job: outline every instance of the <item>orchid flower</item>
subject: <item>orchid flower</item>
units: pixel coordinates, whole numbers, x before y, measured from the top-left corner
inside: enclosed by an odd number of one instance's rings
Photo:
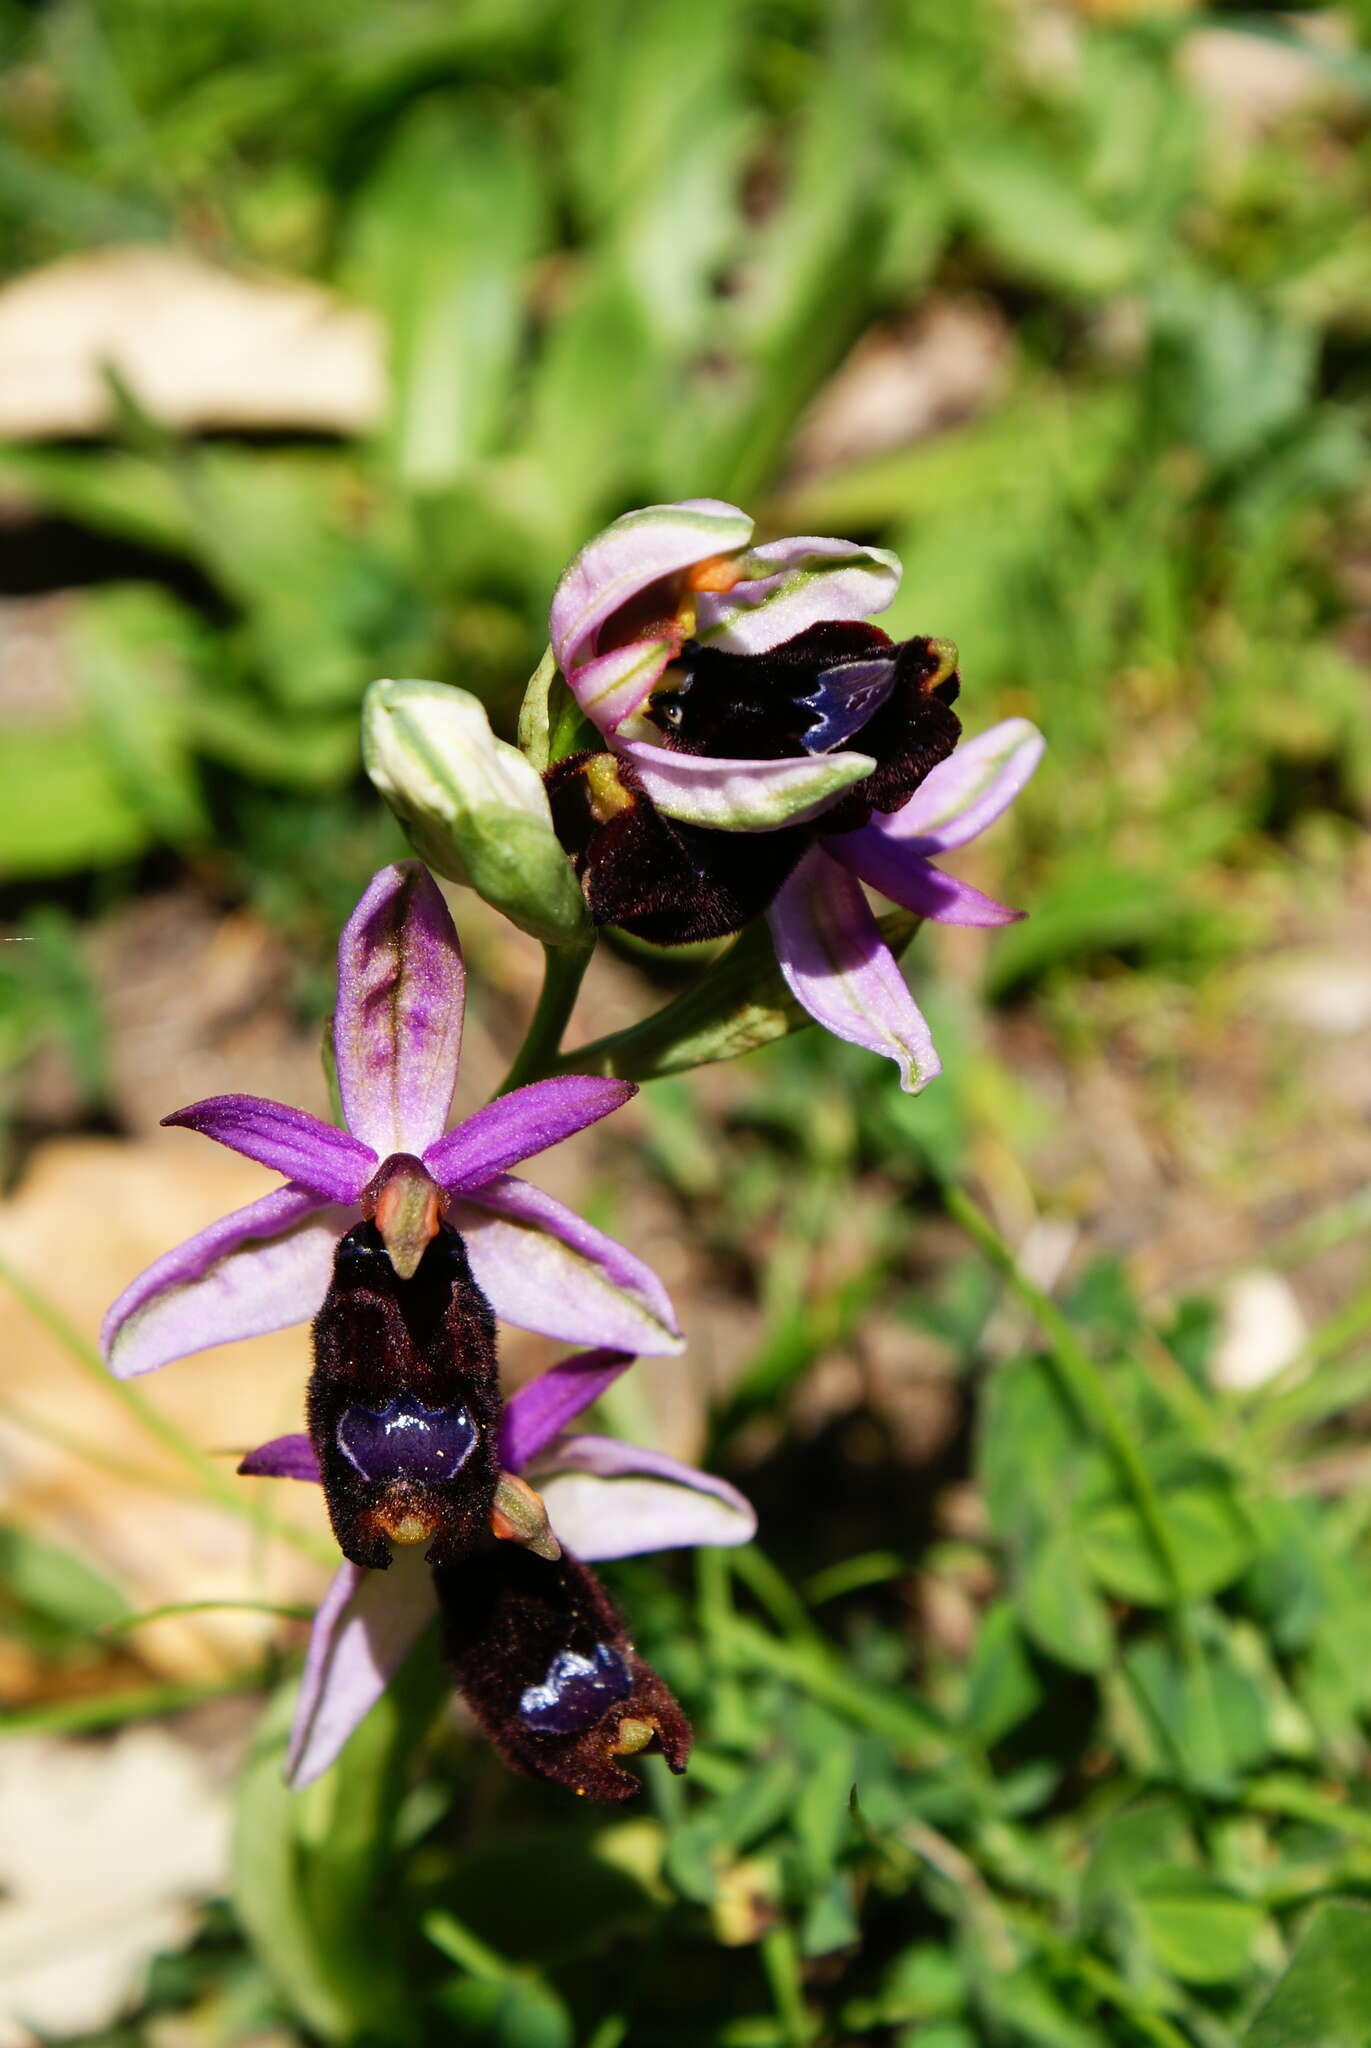
[[[286,1184],[223,1218],[159,1259],[127,1288],[109,1311],[102,1335],[104,1355],[118,1377],[140,1374],[205,1348],[310,1321],[326,1298],[340,1241],[361,1224],[375,1229],[400,1277],[412,1276],[441,1227],[459,1235],[472,1280],[498,1318],[558,1339],[647,1355],[676,1353],[683,1347],[672,1305],[656,1275],[626,1249],[508,1170],[618,1108],[635,1090],[623,1082],[575,1076],[537,1082],[499,1098],[452,1130],[445,1130],[461,1048],[465,979],[457,933],[436,884],[418,862],[383,868],[372,880],[340,936],[333,1042],[344,1129],[295,1108],[240,1094],[200,1102],[163,1120],[204,1134],[286,1176]]]
[[[552,652],[575,699],[606,745],[553,764],[546,777],[556,831],[579,873],[592,917],[660,944],[721,937],[765,910],[781,970],[796,1000],[830,1032],[896,1060],[904,1089],[916,1092],[941,1070],[932,1039],[862,893],[862,881],[917,915],[948,923],[997,926],[1021,915],[938,870],[930,857],[967,843],[1010,804],[1036,768],[1044,743],[1032,724],[1015,717],[990,728],[958,753],[956,650],[944,641],[916,638],[897,645],[868,620],[894,599],[902,569],[891,552],[831,538],[799,537],[751,546],[752,520],[732,505],[704,499],[646,508],[622,517],[584,547],[561,577],[550,610]]]
[[[289,1751],[289,1782],[300,1788],[328,1768],[435,1616],[443,1615],[445,1648],[458,1684],[486,1731],[515,1766],[609,1800],[633,1796],[638,1781],[614,1760],[658,1743],[674,1770],[684,1766],[689,1730],[665,1685],[635,1655],[608,1597],[583,1564],[681,1546],[741,1544],[755,1532],[754,1512],[734,1487],[668,1457],[568,1427],[632,1361],[622,1353],[599,1349],[566,1359],[514,1394],[504,1409],[499,1448],[506,1473],[536,1477],[550,1527],[540,1547],[501,1542],[452,1566],[431,1569],[414,1550],[398,1550],[387,1574],[344,1562],[325,1595],[314,1620]],[[243,1459],[242,1473],[319,1482],[321,1469],[308,1436],[277,1438]],[[510,1605],[513,1625],[501,1627],[503,1603]]]

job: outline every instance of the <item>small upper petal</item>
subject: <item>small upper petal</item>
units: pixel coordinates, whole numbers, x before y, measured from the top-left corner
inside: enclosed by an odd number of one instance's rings
[[[956,925],[994,927],[1018,921],[1023,914],[936,868],[908,844],[881,831],[880,822],[874,818],[871,824],[856,831],[824,838],[823,846],[831,856],[898,905],[932,921]]]
[[[127,1287],[106,1315],[101,1342],[107,1363],[118,1378],[128,1378],[215,1345],[286,1328],[314,1317],[327,1291],[336,1243],[352,1219],[349,1212],[326,1204],[313,1190],[289,1184],[220,1219],[155,1262]]]
[[[902,573],[899,558],[889,551],[835,538],[806,536],[771,541],[749,551],[740,563],[745,579],[724,595],[700,595],[697,608],[697,637],[727,651],[750,654],[766,652],[813,625],[826,622],[865,620],[887,608],[897,593]]]
[[[381,1159],[399,1151],[420,1154],[444,1129],[455,1083],[462,1036],[465,977],[456,931],[438,887],[420,863],[407,861],[382,869],[372,880],[345,927],[340,941],[334,1034],[339,1092],[348,1129]]]
[[[613,736],[651,694],[677,650],[675,641],[656,636],[642,640],[634,640],[590,659],[570,671],[567,680],[580,708],[596,727],[607,736]]]
[[[439,1185],[451,1192],[477,1188],[522,1161],[557,1144],[620,1107],[637,1092],[635,1083],[605,1078],[573,1075],[538,1081],[499,1097],[427,1148],[423,1162]]]
[[[733,553],[748,544],[754,524],[739,508],[711,498],[649,506],[622,516],[585,545],[564,571],[552,600],[549,634],[559,666],[567,677],[589,654],[600,627],[616,612],[654,584],[718,554]]]
[[[474,1277],[497,1316],[513,1325],[569,1342],[641,1355],[672,1355],[684,1348],[675,1312],[661,1281],[641,1260],[555,1199],[515,1176],[503,1176],[451,1200],[450,1218],[463,1237]]]
[[[438,1609],[430,1572],[420,1551],[397,1548],[387,1571],[369,1570],[344,1562],[316,1612],[292,1730],[288,1766],[289,1782],[298,1789],[320,1775],[336,1759],[348,1738],[383,1694],[388,1684]]]
[[[566,1548],[590,1562],[680,1547],[738,1545],[750,1541],[756,1530],[756,1515],[744,1496],[726,1482],[662,1454],[600,1435],[584,1434],[557,1439],[539,1460],[537,1483],[556,1535]]]
[[[297,1108],[246,1095],[233,1094],[201,1101],[162,1119],[165,1125],[192,1129],[279,1172],[333,1202],[356,1202],[376,1166],[376,1154],[349,1134]]]
[[[904,1090],[916,1093],[942,1070],[929,1030],[878,927],[856,879],[818,846],[811,848],[778,893],[767,913],[780,969],[794,996],[818,1022],[837,1036],[897,1061]]]
[[[899,811],[878,821],[880,830],[920,854],[935,854],[963,845],[980,833],[1012,803],[1034,774],[1046,746],[1042,735],[1028,720],[1011,717],[962,744],[954,754],[936,766]]]
[[[873,758],[854,752],[762,760],[731,760],[689,755],[640,741],[619,741],[618,749],[633,765],[643,789],[662,814],[690,823],[731,831],[769,831],[810,819],[831,806],[843,792],[870,774],[877,765]]]
[[[598,1348],[564,1359],[516,1391],[506,1402],[502,1422],[502,1460],[506,1467],[518,1473],[634,1362],[631,1354]]]

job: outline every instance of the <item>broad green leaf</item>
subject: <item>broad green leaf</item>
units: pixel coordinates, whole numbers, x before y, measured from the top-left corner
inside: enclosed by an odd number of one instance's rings
[[[1217,1471],[1157,1493],[1181,1592],[1193,1599],[1221,1590],[1239,1577],[1251,1560],[1255,1549],[1255,1533],[1226,1476]],[[1140,1604],[1166,1605],[1176,1592],[1153,1539],[1134,1504],[1116,1500],[1087,1509],[1076,1521],[1076,1534],[1083,1560],[1098,1583],[1116,1597]]]
[[[969,1727],[981,1743],[992,1745],[1036,1711],[1046,1698],[1044,1683],[1035,1669],[1011,1606],[1001,1601],[990,1608],[982,1620],[969,1671],[965,1717]]]
[[[1029,1553],[1016,1580],[1015,1595],[1017,1610],[1026,1632],[1040,1649],[1075,1670],[1091,1673],[1103,1670],[1112,1655],[1114,1638],[1108,1607],[1090,1580],[1074,1530],[1062,1529],[1049,1534],[1044,1542]]]
[[[1371,1912],[1361,1902],[1337,1898],[1316,1905],[1285,1973],[1243,2038],[1243,2048],[1364,2048],[1371,2039]]]
[[[1228,1654],[1223,1633],[1216,1627],[1208,1639],[1183,1655],[1170,1641],[1154,1635],[1136,1642],[1123,1654],[1123,1673],[1136,1718],[1131,1723],[1114,1716],[1114,1732],[1139,1768],[1214,1798],[1231,1797],[1241,1773],[1264,1761],[1271,1753],[1268,1705],[1258,1681]]]
[[[1253,1948],[1265,1918],[1261,1908],[1201,1870],[1182,1865],[1161,1865],[1146,1872],[1137,1883],[1136,1908],[1143,1932],[1159,1964],[1184,1983],[1204,1985],[1228,1983],[1244,1975],[1251,1965]]]

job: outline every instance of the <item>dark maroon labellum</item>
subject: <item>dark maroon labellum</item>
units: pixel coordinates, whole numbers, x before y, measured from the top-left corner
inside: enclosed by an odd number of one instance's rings
[[[896,644],[871,624],[832,623],[812,628],[762,655],[737,655],[688,641],[644,709],[666,748],[700,757],[761,760],[854,750],[875,758],[876,770],[816,819],[768,832],[726,832],[669,819],[646,797],[629,763],[607,755],[577,754],[553,765],[546,778],[555,829],[578,874],[595,923],[616,925],[653,944],[683,944],[726,936],[761,914],[817,837],[858,829],[873,813],[898,811],[935,765],[953,753],[961,726],[951,707],[961,687],[940,643],[918,638]]]
[[[501,1408],[493,1316],[471,1274],[462,1240],[450,1226],[440,1225],[411,1279],[398,1278],[375,1224],[367,1221],[345,1235],[336,1249],[332,1284],[313,1326],[315,1365],[308,1392],[308,1422],[336,1538],[345,1556],[361,1566],[385,1568],[395,1543],[422,1544],[434,1564],[459,1557],[488,1539],[489,1517],[499,1476],[498,1436]]]
[[[585,1565],[565,1552],[554,1563],[506,1542],[434,1572],[445,1650],[456,1683],[492,1742],[516,1770],[555,1781],[597,1801],[616,1802],[636,1796],[641,1784],[622,1759],[656,1748],[674,1771],[684,1770],[691,1743],[690,1726],[666,1683],[637,1656],[609,1594]]]

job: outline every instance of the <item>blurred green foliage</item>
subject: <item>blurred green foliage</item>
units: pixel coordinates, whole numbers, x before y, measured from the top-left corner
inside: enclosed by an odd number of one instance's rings
[[[705,492],[746,502],[766,531],[834,531],[898,548],[907,573],[890,625],[959,641],[969,727],[1023,712],[1049,733],[1048,766],[998,833],[1030,917],[989,953],[989,998],[1036,996],[1069,1044],[1090,1028],[1080,990],[1125,965],[1141,988],[1194,981],[1262,937],[1301,891],[1336,888],[1371,795],[1364,650],[1351,629],[1371,536],[1363,432],[1371,383],[1371,13],[1357,6],[1315,62],[1313,99],[1240,140],[1187,81],[1188,7],[1014,7],[991,0],[464,0],[0,2],[0,244],[10,273],[101,243],[176,241],[219,263],[320,279],[376,311],[387,341],[390,406],[371,437],[171,435],[121,386],[108,438],[0,449],[0,489],[83,565],[58,629],[64,691],[0,723],[0,871],[20,945],[0,959],[0,1065],[14,1073],[43,1035],[60,1038],[86,1110],[105,1101],[107,1063],[80,920],[135,889],[153,859],[303,935],[317,962],[390,829],[358,779],[357,702],[375,674],[430,675],[477,690],[507,734],[565,557],[626,505]],[[910,1215],[971,1170],[978,1127],[1022,1136],[1035,1115],[945,991],[931,1001],[949,1076],[916,1104],[849,1050],[805,1039],[757,1057],[746,1111],[707,1136],[679,1078],[650,1089],[648,1152],[694,1246],[762,1299],[765,1334],[715,1422],[715,1453],[762,1497],[767,1551],[618,1568],[641,1641],[696,1717],[701,1745],[685,1785],[650,1773],[650,1812],[605,1818],[511,1781],[473,1744],[441,1737],[411,1771],[437,1688],[419,1664],[323,1784],[293,1801],[279,1787],[280,1702],[245,1773],[234,1914],[217,1908],[105,2048],[139,2048],[175,2019],[207,2041],[487,2042],[507,2047],[1362,2048],[1371,2037],[1368,1493],[1292,1485],[1365,1400],[1367,1303],[1310,1342],[1318,1373],[1241,1399],[1211,1389],[1212,1303],[1156,1314],[1103,1262],[1058,1312],[1005,1273],[993,1239],[951,1238],[935,1271],[911,1244]],[[980,1517],[951,1537],[879,1425],[818,1467],[788,1424],[790,1395],[877,1303],[945,1346]],[[820,467],[796,459],[796,425],[855,342],[955,297],[1008,334],[1005,368],[969,421]],[[120,1597],[79,1560],[2,1530],[0,1633],[63,1665],[121,1612]],[[860,1187],[872,1203],[865,1264],[832,1283],[812,1276]],[[1250,9],[1216,15],[1268,48],[1297,35],[1291,17]],[[922,1626],[930,1585],[953,1619]]]

